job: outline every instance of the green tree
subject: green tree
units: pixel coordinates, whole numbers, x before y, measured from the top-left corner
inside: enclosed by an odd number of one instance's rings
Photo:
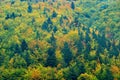
[[[15,0],[11,0],[11,5],[15,3]]]
[[[57,46],[56,45],[56,38],[54,37],[54,33],[52,33],[52,35],[49,40],[48,42],[52,45],[51,46],[48,50],[48,52],[47,50],[48,55],[46,63],[46,66],[50,66],[55,67],[57,64],[57,60],[55,55],[55,51]]]
[[[113,76],[111,71],[107,68],[103,68],[102,66],[102,68],[98,74],[96,74],[96,77],[100,80],[113,80]]]
[[[24,50],[28,50],[28,46],[25,40],[22,40],[21,45],[22,52],[24,52]]]
[[[32,6],[30,5],[28,5],[28,10],[27,8],[28,13],[31,13],[32,11]]]
[[[73,1],[71,4],[71,9],[75,10],[73,9],[75,9],[75,5]]]
[[[69,46],[67,42],[66,43],[65,41],[64,46],[61,51],[63,53],[63,57],[66,64],[68,66],[70,61],[71,61],[73,56]]]
[[[46,62],[46,66],[48,66],[55,67],[57,64],[57,60],[55,54],[55,49],[51,47],[52,48],[49,48],[47,52],[48,54],[48,56]]]
[[[52,16],[53,18],[57,17],[57,13],[54,11],[53,10]]]

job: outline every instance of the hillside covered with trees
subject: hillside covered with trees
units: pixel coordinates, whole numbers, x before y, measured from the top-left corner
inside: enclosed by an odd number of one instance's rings
[[[120,4],[120,0],[0,0],[0,80],[120,80]]]

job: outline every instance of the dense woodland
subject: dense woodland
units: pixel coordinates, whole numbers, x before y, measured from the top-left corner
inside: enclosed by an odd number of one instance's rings
[[[0,0],[0,80],[120,80],[120,0]]]

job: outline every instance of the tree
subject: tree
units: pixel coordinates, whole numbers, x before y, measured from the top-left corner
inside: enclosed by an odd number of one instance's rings
[[[50,47],[47,52],[48,54],[48,56],[46,62],[46,66],[48,66],[55,67],[57,64],[55,53],[55,49],[51,47]]]
[[[50,66],[55,67],[57,64],[57,60],[55,55],[56,45],[56,38],[54,37],[54,33],[52,33],[52,35],[49,40],[48,42],[52,45],[51,46],[48,50],[48,52],[47,50],[48,55],[46,63],[46,66]]]
[[[22,2],[23,1],[27,1],[25,0],[19,0]]]
[[[23,50],[28,50],[28,46],[25,40],[22,40],[21,47],[23,53],[25,51]]]
[[[15,0],[11,0],[11,5],[15,3]]]
[[[50,17],[47,19],[47,23],[49,24],[53,24]]]
[[[27,9],[28,13],[30,13],[32,12],[32,6],[30,5],[28,5],[28,11]]]
[[[63,35],[64,34],[67,34],[68,32],[68,30],[64,27],[62,30]]]
[[[75,5],[73,1],[71,4],[71,8],[74,10],[75,9]]]
[[[79,40],[75,42],[75,44],[77,48],[77,53],[79,53],[77,54],[82,53],[83,46],[81,41]]]
[[[0,55],[0,67],[4,61],[4,56],[1,52]]]
[[[54,25],[53,32],[56,33],[58,29],[56,26],[55,27]]]
[[[31,20],[32,24],[35,22],[35,18],[32,18],[32,22]]]
[[[40,70],[36,69],[33,69],[32,72],[31,76],[32,80],[40,80],[41,78],[41,74]]]
[[[64,21],[63,20],[63,15],[62,15],[59,20],[59,21],[61,27]]]
[[[14,53],[21,53],[21,49],[19,45],[17,44],[16,43]]]
[[[9,62],[12,67],[17,68],[26,68],[27,67],[26,60],[25,62],[24,58],[17,54],[14,54],[16,55],[12,57]]]
[[[5,18],[5,19],[9,19],[10,17],[10,15],[8,13],[6,17]]]
[[[52,24],[53,24],[50,17],[45,21],[44,22],[42,25],[42,29],[48,31],[48,32],[51,31],[51,30],[53,26]]]
[[[53,10],[52,16],[53,18],[57,17],[57,13],[54,11]]]
[[[52,35],[49,40],[48,42],[55,48],[56,48],[56,39],[54,35],[54,33],[52,33]]]
[[[84,73],[85,71],[85,67],[83,63],[81,62],[76,61],[76,62],[72,64],[63,71],[64,76],[66,80],[77,80],[77,78],[79,75]]]
[[[113,76],[111,71],[107,68],[103,68],[102,66],[102,68],[98,74],[96,74],[96,77],[100,80],[113,80]]]
[[[17,69],[13,68],[12,69],[10,68],[8,69],[4,69],[0,71],[1,73],[0,79],[3,80],[17,80],[21,79],[19,80],[23,79],[23,75],[24,75],[26,70],[22,68],[15,68]]]
[[[78,80],[99,80],[96,78],[97,77],[91,74],[83,73],[85,74],[81,74],[77,79]]]
[[[42,29],[45,30],[47,30],[48,26],[48,23],[45,21],[42,25]]]
[[[14,11],[11,15],[11,18],[15,19],[14,18],[16,17]]]
[[[66,64],[67,65],[69,65],[69,63],[72,59],[72,55],[73,56],[71,51],[67,42],[66,43],[65,41],[64,46],[61,51],[63,53],[63,57]]]
[[[9,19],[9,18],[13,19],[17,17],[13,11],[11,14],[7,14],[5,18],[5,19]]]

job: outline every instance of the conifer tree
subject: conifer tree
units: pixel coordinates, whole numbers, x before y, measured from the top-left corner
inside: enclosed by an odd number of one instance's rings
[[[61,51],[62,51],[64,60],[67,66],[68,64],[69,66],[69,63],[72,59],[72,53],[67,42],[66,43],[65,41],[64,46]]]
[[[32,6],[30,5],[28,5],[28,11],[27,9],[28,13],[30,13],[32,12]]]
[[[74,10],[75,9],[75,5],[73,1],[71,4],[71,8]]]

